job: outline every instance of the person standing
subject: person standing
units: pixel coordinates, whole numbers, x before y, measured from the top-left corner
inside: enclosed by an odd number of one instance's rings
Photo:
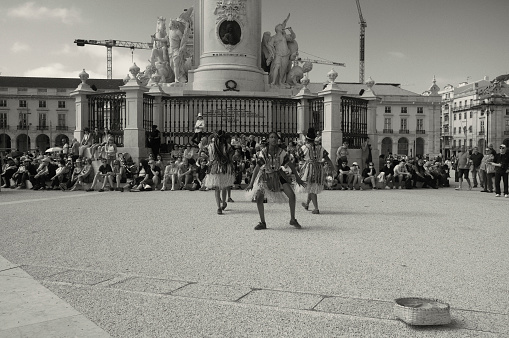
[[[468,190],[472,190],[472,186],[469,178],[470,164],[470,156],[464,145],[463,145],[460,152],[458,153],[457,158],[457,169],[459,172],[458,176],[459,178],[459,186],[454,190],[462,190],[463,177],[467,182],[469,187]]]
[[[482,192],[486,192],[493,193],[493,178],[495,174],[495,167],[491,163],[493,162],[496,152],[489,148],[485,148],[485,154],[481,162],[479,173],[480,173],[481,181],[483,188]]]
[[[314,128],[309,128],[306,137],[307,143],[299,149],[299,158],[303,159],[304,161],[300,171],[300,177],[306,184],[303,186],[300,185],[296,187],[296,192],[303,192],[307,193],[307,199],[305,203],[303,201],[302,205],[307,211],[312,200],[314,207],[313,214],[319,214],[318,202],[317,195],[323,191],[325,180],[325,171],[324,162],[328,163],[332,172],[335,172],[334,166],[328,155],[328,152],[320,145],[315,144],[316,134]]]
[[[251,201],[255,198],[260,218],[260,223],[253,229],[258,230],[267,229],[264,212],[264,201],[266,196],[268,201],[281,203],[289,200],[290,214],[291,218],[289,224],[297,228],[302,228],[295,217],[295,209],[296,201],[295,194],[290,184],[291,180],[281,169],[282,166],[288,165],[295,177],[298,185],[306,185],[298,174],[286,151],[278,146],[278,137],[276,132],[270,132],[268,139],[268,145],[263,147],[257,156],[257,164],[254,170],[251,181],[246,189],[246,198]]]
[[[474,147],[470,156],[470,159],[472,163],[472,170],[473,182],[473,186],[475,189],[478,185],[477,176],[479,172],[480,165],[483,158],[483,154],[479,152],[478,148]],[[482,187],[482,179],[479,173],[479,180]]]
[[[205,180],[205,187],[211,189],[215,189],[215,196],[217,207],[217,214],[221,215],[226,208],[227,204],[227,189],[234,184],[234,169],[232,160],[233,150],[224,131],[220,130],[217,131],[213,142],[208,147],[210,159],[210,171]]]
[[[369,137],[366,137],[362,145],[361,144],[362,154],[361,170],[363,170],[369,166],[369,163],[372,163],[372,154],[370,141]]]
[[[192,137],[191,141],[196,144],[200,144],[202,140],[203,134],[203,132],[205,128],[205,122],[203,118],[202,113],[198,113],[197,120],[195,124],[193,137]]]
[[[336,163],[338,167],[340,167],[342,162],[344,163],[348,163],[348,142],[343,142],[342,146],[341,146],[337,149],[336,156]]]
[[[499,148],[500,149],[500,153],[495,154],[493,162],[491,163],[495,168],[495,187],[496,197],[500,197],[501,195],[500,181],[503,180],[504,197],[507,198],[509,197],[508,184],[508,175],[507,171],[509,166],[509,156],[507,153],[507,148],[505,144],[501,144]]]
[[[157,129],[157,125],[152,125],[152,130],[149,134],[148,141],[149,141],[149,145],[152,151],[153,156],[156,157],[159,153],[160,148],[161,144],[161,134],[159,130]]]

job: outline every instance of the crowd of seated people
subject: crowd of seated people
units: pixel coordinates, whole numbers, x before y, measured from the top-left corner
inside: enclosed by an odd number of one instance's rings
[[[88,131],[81,143],[81,151],[63,153],[55,158],[43,155],[37,157],[28,155],[18,159],[6,158],[2,173],[3,187],[10,187],[11,178],[15,183],[13,188],[24,189],[28,180],[34,190],[55,190],[118,191],[173,191],[178,190],[203,191],[207,190],[204,183],[207,177],[209,161],[208,147],[213,137],[203,137],[198,144],[174,145],[166,164],[160,153],[155,157],[151,154],[137,164],[126,154],[118,153],[112,138],[108,137],[100,143],[95,130],[92,134]],[[335,172],[327,167],[327,175],[332,178],[328,182],[326,188],[337,190],[372,189],[435,188],[449,186],[449,167],[439,159],[411,158],[390,155],[381,161],[378,173],[372,162],[365,163],[363,171],[356,161],[350,165],[345,157],[338,160]],[[233,189],[240,189],[251,181],[257,158],[257,154],[266,144],[265,138],[256,139],[253,135],[232,135],[231,140],[235,177]],[[280,141],[280,146],[286,149],[291,159],[298,169],[300,160],[298,150],[302,144],[300,140],[287,143]],[[97,146],[93,149],[94,158],[84,157],[85,152],[82,148]],[[98,171],[94,171],[92,161],[97,158],[101,161]],[[78,149],[75,145],[69,148]]]

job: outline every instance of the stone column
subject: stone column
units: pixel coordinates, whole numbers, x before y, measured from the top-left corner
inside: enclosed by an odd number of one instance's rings
[[[366,84],[368,88],[363,94],[361,98],[368,101],[367,110],[367,134],[370,140],[371,146],[372,147],[371,151],[373,164],[375,165],[375,169],[379,172],[379,158],[381,145],[379,144],[377,130],[376,122],[377,112],[377,108],[379,100],[372,88],[375,83],[370,76]]]
[[[164,127],[164,107],[162,102],[162,98],[165,94],[159,86],[150,87],[149,95],[154,98],[153,105],[153,124],[157,125],[159,130],[161,131],[161,146],[166,143],[166,137],[163,137]]]
[[[120,90],[126,93],[126,126],[124,130],[124,146],[121,152],[126,152],[130,154],[135,162],[139,162],[140,158],[148,157],[148,151],[145,145],[145,130],[143,127],[143,96],[144,92],[149,91],[147,87],[142,86],[136,78],[137,72],[130,69],[132,75],[130,80],[125,85],[120,87]]]
[[[330,83],[317,95],[324,98],[324,129],[322,133],[322,145],[329,153],[332,161],[335,163],[335,154],[342,142],[342,136],[341,123],[342,119],[341,104],[341,97],[347,92],[341,90],[337,84],[334,81],[338,74],[329,72]]]
[[[94,92],[91,88],[86,82],[89,76],[85,71],[85,68],[79,75],[82,82],[74,91],[70,93],[70,97],[74,97],[75,101],[76,124],[76,128],[73,136],[79,141],[81,141],[83,134],[83,129],[88,126],[89,117],[89,113],[88,100],[87,95],[94,93]],[[53,140],[50,140],[50,147],[54,143]]]
[[[309,100],[317,97],[317,95],[311,93],[309,89],[305,86],[298,94],[293,97],[293,98],[301,100],[300,101],[297,107],[297,131],[300,135],[300,133],[306,134],[308,129],[310,126],[310,116],[311,116]],[[307,82],[309,83],[309,79]]]

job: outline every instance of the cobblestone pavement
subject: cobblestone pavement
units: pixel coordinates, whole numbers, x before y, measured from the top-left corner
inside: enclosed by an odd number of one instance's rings
[[[76,310],[114,337],[164,336],[193,337],[268,337],[283,336],[306,337],[474,337],[509,336],[509,265],[507,221],[509,199],[496,198],[491,194],[445,188],[437,190],[427,189],[371,191],[326,191],[319,196],[321,215],[313,215],[299,206],[305,196],[298,196],[297,218],[304,228],[299,230],[289,225],[288,205],[265,204],[268,230],[254,231],[258,218],[255,204],[244,200],[244,193],[236,189],[231,193],[235,203],[229,203],[224,215],[217,215],[213,192],[186,191],[127,193],[114,192],[4,191],[0,192],[0,211],[4,220],[0,242],[0,255],[17,265]],[[393,299],[407,296],[440,298],[451,305],[452,324],[440,327],[411,327],[393,318]]]

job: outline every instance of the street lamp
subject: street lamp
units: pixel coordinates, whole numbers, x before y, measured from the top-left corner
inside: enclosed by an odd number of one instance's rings
[[[482,104],[480,105],[483,107],[485,107],[486,119],[486,133],[485,148],[488,147],[489,143],[489,117],[490,113],[494,112],[494,109],[492,108],[494,104],[494,100],[493,97],[488,98],[490,99],[484,99]]]

